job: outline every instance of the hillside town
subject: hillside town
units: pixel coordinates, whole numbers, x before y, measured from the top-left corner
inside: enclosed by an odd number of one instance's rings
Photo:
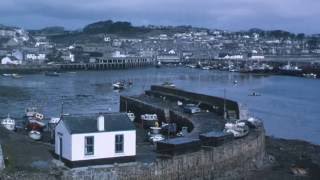
[[[175,27],[167,26],[158,26],[134,27],[129,23],[128,27],[138,30],[121,33],[108,30],[92,31],[97,24],[104,25],[111,21],[106,21],[88,25],[83,30],[75,31],[70,31],[66,30],[62,27],[51,27],[40,30],[26,30],[16,27],[0,26],[0,54],[1,64],[43,64],[66,63],[95,63],[102,58],[106,58],[146,57],[166,63],[177,63],[192,60],[204,59],[208,60],[217,59],[246,60],[262,60],[270,58],[283,59],[290,58],[306,60],[316,60],[320,55],[320,39],[319,35],[315,35],[295,34],[279,30],[269,31],[265,31],[258,29],[251,29],[247,31],[232,32],[221,30],[201,28],[197,28],[189,26],[179,26]],[[110,22],[112,26],[116,26],[117,22]]]

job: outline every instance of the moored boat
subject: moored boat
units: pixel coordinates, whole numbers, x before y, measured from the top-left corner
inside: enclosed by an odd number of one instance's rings
[[[35,107],[28,107],[30,108],[26,108],[25,113],[25,117],[29,118],[30,117],[34,117],[34,116],[37,112],[37,108]]]
[[[116,89],[120,90],[125,88],[125,87],[124,83],[120,82],[115,82],[117,83],[112,84],[113,89]]]
[[[200,69],[205,70],[210,70],[212,68],[209,66],[204,66]]]
[[[250,96],[261,96],[261,94],[256,92],[253,92],[248,95]]]
[[[154,127],[150,127],[150,132],[148,133],[149,139],[150,142],[154,144],[155,143],[161,141],[165,139],[163,135],[161,133],[160,135],[161,127],[153,126]]]
[[[14,131],[16,127],[16,123],[14,119],[10,118],[10,117],[9,113],[8,116],[4,119],[2,119],[1,124],[2,126],[11,131]]]
[[[60,75],[60,73],[53,71],[55,72],[45,72],[45,75],[48,76],[52,76],[56,77]]]
[[[34,140],[39,140],[43,137],[42,136],[41,132],[40,132],[36,130],[31,130],[28,134],[29,137]]]
[[[248,135],[249,131],[249,127],[243,122],[236,122],[234,123],[226,123],[225,126],[224,132],[234,134],[232,135],[236,138],[240,138],[245,136]]]
[[[313,79],[317,78],[317,74],[311,73],[303,73],[302,76],[308,78],[315,78]]]
[[[158,119],[157,114],[145,114],[141,115],[141,120],[144,128],[148,128],[154,126],[155,126],[158,121]]]
[[[174,84],[170,82],[164,82],[162,85],[162,86],[175,88],[176,87],[175,84]]]
[[[156,65],[156,68],[160,68],[162,65],[161,61],[158,61]]]
[[[19,79],[23,77],[22,75],[16,74],[12,74],[12,78]]]
[[[135,117],[134,113],[128,112],[127,114],[129,118],[133,123],[135,119]]]

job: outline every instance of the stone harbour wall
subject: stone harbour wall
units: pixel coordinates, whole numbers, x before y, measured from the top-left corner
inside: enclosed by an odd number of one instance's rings
[[[200,151],[170,157],[166,159],[158,158],[155,162],[149,163],[136,162],[123,164],[117,164],[106,166],[100,166],[74,169],[67,171],[63,174],[62,179],[68,180],[71,179],[83,180],[92,179],[114,179],[125,180],[132,179],[141,180],[154,179],[159,180],[166,179],[170,180],[177,179],[237,179],[244,178],[248,175],[250,171],[255,170],[262,166],[265,153],[265,132],[263,128],[254,131],[244,138],[235,140],[217,147],[202,147]]]

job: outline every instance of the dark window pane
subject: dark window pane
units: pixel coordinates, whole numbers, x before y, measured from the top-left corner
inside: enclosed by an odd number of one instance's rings
[[[87,136],[89,137],[85,137],[85,155],[93,155],[94,153],[94,137],[92,136]]]
[[[115,152],[118,153],[122,153],[123,151],[123,143],[124,145],[123,141],[124,137],[123,139],[123,135],[116,135],[115,138]]]

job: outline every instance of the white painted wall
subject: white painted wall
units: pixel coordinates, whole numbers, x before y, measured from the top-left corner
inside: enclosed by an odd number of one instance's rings
[[[56,127],[55,130],[55,152],[58,156],[60,153],[60,146],[59,137],[62,137],[62,145],[63,143],[62,150],[62,157],[66,159],[71,160],[71,156],[72,142],[71,136],[68,131],[65,127],[63,123],[63,121],[60,121]],[[62,136],[60,135],[58,134],[62,134]]]
[[[72,148],[72,155],[71,159],[72,161],[83,160],[87,160],[105,158],[109,158],[127,156],[135,156],[136,154],[136,133],[135,129],[130,131],[126,131],[106,132],[101,132],[85,134],[74,134],[73,133],[71,142],[73,143]],[[94,136],[94,154],[92,155],[85,155],[85,136]],[[123,153],[115,153],[115,135],[117,135],[118,134],[123,134],[124,136],[124,149]]]

